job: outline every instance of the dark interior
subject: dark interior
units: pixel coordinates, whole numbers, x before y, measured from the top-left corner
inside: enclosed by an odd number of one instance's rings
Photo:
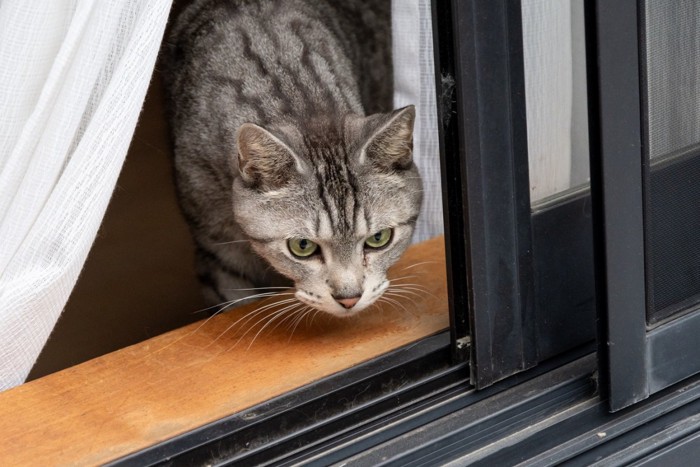
[[[193,269],[193,248],[187,227],[180,213],[175,196],[170,152],[163,106],[163,93],[160,76],[157,70],[153,77],[139,121],[112,199],[99,232],[83,270],[61,317],[29,376],[29,380],[60,370],[203,318],[205,314],[197,311],[205,307]]]

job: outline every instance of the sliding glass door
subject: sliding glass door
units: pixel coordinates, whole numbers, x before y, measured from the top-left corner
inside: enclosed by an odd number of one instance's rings
[[[669,2],[624,0],[615,2],[599,1],[589,4],[589,28],[593,66],[591,127],[595,142],[592,155],[594,209],[598,214],[596,223],[601,333],[601,352],[611,409],[616,411],[700,371],[700,201],[700,4],[696,2]]]

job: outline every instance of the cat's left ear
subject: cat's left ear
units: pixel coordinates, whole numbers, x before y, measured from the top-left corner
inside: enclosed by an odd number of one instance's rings
[[[409,105],[391,113],[369,117],[373,127],[372,131],[360,154],[360,164],[368,161],[378,168],[392,171],[409,169],[412,165],[413,139],[413,133],[415,117],[415,106]]]

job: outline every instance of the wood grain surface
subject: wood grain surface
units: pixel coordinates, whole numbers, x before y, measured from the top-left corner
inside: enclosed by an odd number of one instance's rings
[[[390,300],[346,320],[319,314],[312,320],[311,314],[295,323],[293,316],[269,320],[282,305],[273,306],[255,314],[256,310],[288,296],[265,299],[193,324],[0,393],[0,465],[94,465],[110,461],[234,413],[444,329],[448,326],[444,248],[443,238],[439,237],[410,248],[391,271],[392,284],[399,284],[398,295],[387,295]]]

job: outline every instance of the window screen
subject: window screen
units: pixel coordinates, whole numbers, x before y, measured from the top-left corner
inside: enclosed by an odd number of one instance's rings
[[[649,285],[648,320],[650,324],[677,314],[700,302],[700,2],[692,1],[666,2],[652,0],[643,2],[643,20],[642,58],[643,94],[646,108],[645,141],[647,163],[646,184],[647,206],[647,278]]]

